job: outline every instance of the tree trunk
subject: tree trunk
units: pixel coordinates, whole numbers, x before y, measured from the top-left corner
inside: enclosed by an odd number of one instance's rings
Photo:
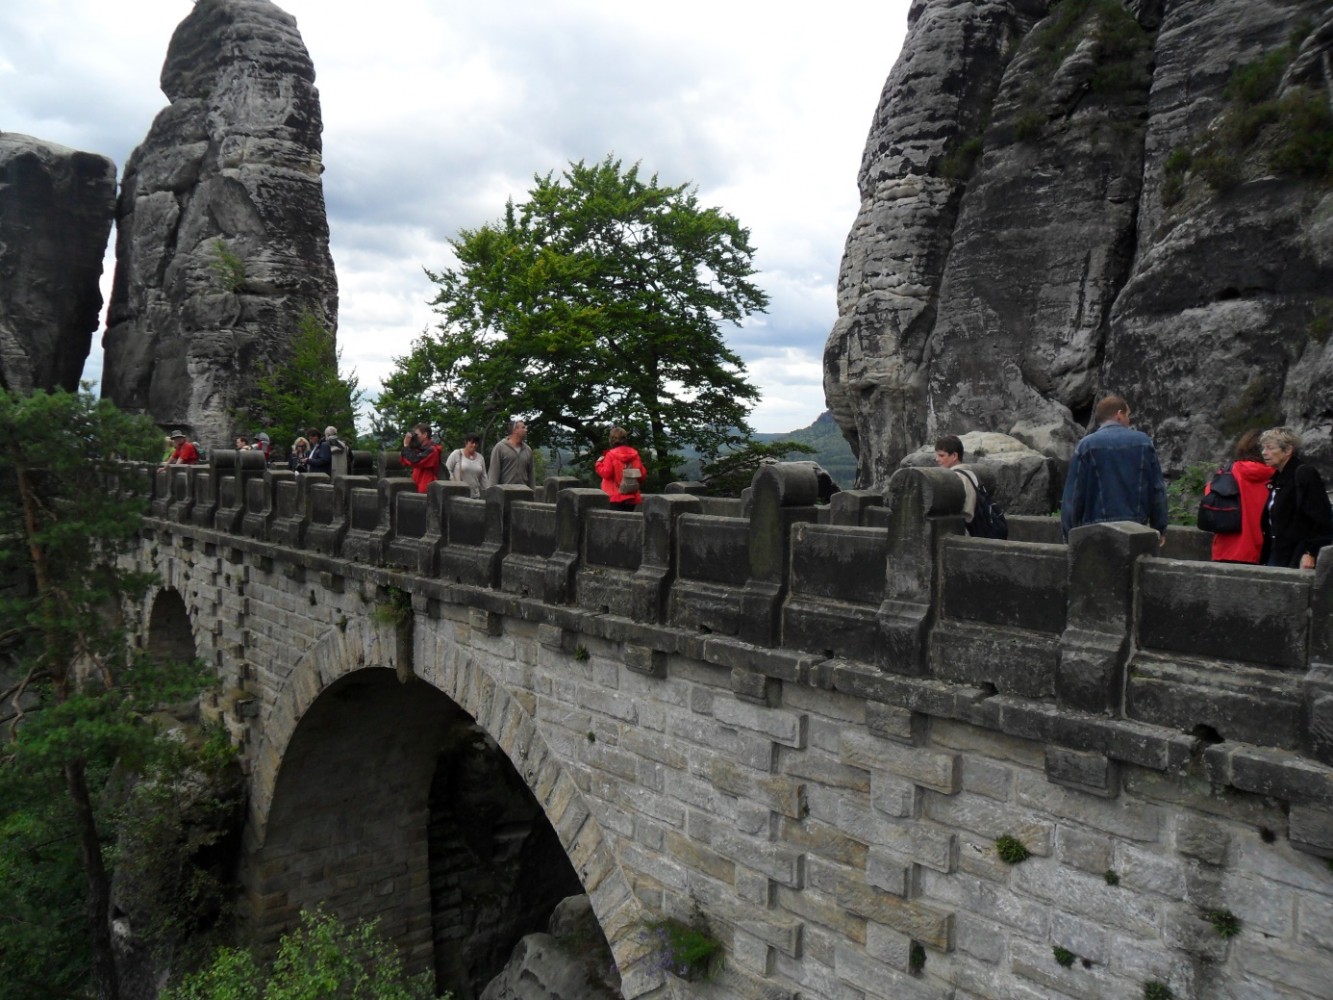
[[[106,871],[87,784],[83,759],[77,759],[66,764],[64,770],[68,792],[74,805],[81,863],[87,879],[86,915],[92,959],[92,979],[96,997],[100,1000],[118,1000],[119,994],[110,923],[110,880]]]

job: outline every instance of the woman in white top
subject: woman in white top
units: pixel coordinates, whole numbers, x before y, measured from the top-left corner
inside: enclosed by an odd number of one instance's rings
[[[464,446],[453,451],[448,457],[445,464],[451,479],[468,484],[472,498],[479,498],[482,491],[489,486],[486,461],[479,451],[481,436],[473,433],[466,436]]]

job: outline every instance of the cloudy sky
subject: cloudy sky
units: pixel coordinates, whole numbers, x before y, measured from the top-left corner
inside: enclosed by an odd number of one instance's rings
[[[668,5],[583,0],[504,0],[489,4],[451,0],[286,0],[278,5],[295,16],[316,68],[324,119],[325,193],[340,291],[339,339],[345,366],[356,369],[362,386],[373,390],[432,318],[424,266],[437,271],[452,264],[448,237],[499,217],[508,196],[521,201],[534,176],[612,154],[669,184],[694,182],[704,205],[719,206],[750,228],[770,311],[727,334],[764,396],[752,417],[758,431],[787,431],[809,424],[824,408],[819,357],[836,314],[835,286],[843,244],[857,210],[856,171],[878,95],[905,36],[908,0],[849,0],[789,8],[736,0],[680,0]],[[157,82],[171,33],[190,10],[191,0],[29,0],[0,4],[0,128],[110,156],[120,168],[166,102]],[[97,377],[101,357],[92,358],[85,374]],[[109,295],[111,257],[102,287]]]

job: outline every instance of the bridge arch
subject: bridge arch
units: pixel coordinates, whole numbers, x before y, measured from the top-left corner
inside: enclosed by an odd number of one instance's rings
[[[155,591],[150,597],[145,640],[145,648],[149,653],[167,660],[178,662],[192,661],[198,656],[191,617],[180,592],[172,587]]]
[[[251,924],[260,942],[272,944],[304,908],[322,902],[345,917],[380,917],[383,930],[399,943],[413,968],[429,968],[434,955],[429,847],[430,791],[437,762],[463,725],[475,725],[506,758],[546,819],[592,907],[621,972],[624,996],[639,997],[662,986],[662,973],[645,967],[639,902],[568,769],[542,737],[530,712],[462,648],[419,619],[415,640],[416,679],[401,684],[394,666],[399,648],[393,629],[365,617],[329,631],[296,665],[265,717],[254,754],[243,880]],[[357,734],[380,741],[373,749],[354,743]]]

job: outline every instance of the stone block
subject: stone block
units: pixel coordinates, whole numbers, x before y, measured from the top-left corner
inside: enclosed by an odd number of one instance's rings
[[[1103,798],[1115,798],[1120,793],[1120,772],[1118,764],[1104,754],[1072,750],[1062,747],[1052,746],[1047,748],[1045,760],[1045,771],[1048,779],[1056,784]]]
[[[1225,864],[1232,836],[1221,824],[1209,818],[1184,812],[1177,819],[1175,843],[1177,852],[1210,865],[1221,866]]]
[[[850,731],[844,735],[840,749],[840,761],[844,764],[869,770],[884,770],[929,788],[948,794],[958,791],[959,785],[958,754],[903,746],[893,741],[885,740]]]
[[[897,706],[876,702],[867,702],[864,709],[866,729],[873,735],[885,739],[890,739],[913,746],[919,746],[924,743],[929,720],[927,715]]]
[[[718,758],[711,761],[711,780],[718,790],[762,805],[784,816],[799,819],[804,815],[804,785],[789,778],[759,773],[740,767],[729,761]]]
[[[625,643],[622,648],[623,663],[628,670],[651,678],[662,679],[667,676],[667,655],[664,651],[632,643]]]

